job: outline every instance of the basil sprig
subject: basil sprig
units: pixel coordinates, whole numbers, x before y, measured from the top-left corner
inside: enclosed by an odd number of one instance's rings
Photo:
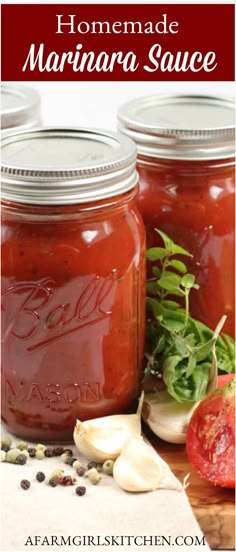
[[[217,361],[218,373],[234,373],[235,341],[229,336],[223,333],[221,337],[215,336],[213,331],[201,322],[192,318],[189,311],[189,296],[192,288],[199,289],[194,276],[187,272],[186,264],[175,256],[191,256],[187,251],[175,243],[163,232],[156,230],[163,240],[163,247],[152,247],[147,252],[147,259],[155,263],[152,269],[153,278],[147,284],[147,304],[148,312],[152,314],[148,319],[146,341],[146,355],[147,362],[144,377],[145,381],[150,375],[162,376],[168,391],[177,401],[199,401],[206,395],[213,358],[212,349],[214,345]]]

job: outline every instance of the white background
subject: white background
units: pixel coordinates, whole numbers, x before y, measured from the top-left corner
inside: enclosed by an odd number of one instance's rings
[[[34,82],[20,83],[35,89],[40,93],[41,99],[41,108],[43,124],[47,126],[53,125],[66,127],[75,126],[86,126],[112,129],[116,129],[116,116],[119,106],[124,102],[143,95],[165,93],[205,93],[209,95],[221,95],[234,96],[235,90],[235,83],[219,82],[148,82],[144,82]]]

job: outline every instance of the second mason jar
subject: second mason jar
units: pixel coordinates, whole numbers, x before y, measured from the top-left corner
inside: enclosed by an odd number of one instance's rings
[[[127,138],[107,132],[88,130],[42,129],[5,137],[2,144],[2,418],[11,431],[27,439],[60,441],[71,439],[76,418],[85,419],[123,412],[130,408],[137,397],[140,386],[144,331],[145,282],[145,235],[143,223],[135,203],[137,176],[135,168],[136,154],[135,145]]]
[[[191,314],[214,329],[224,313],[228,316],[223,330],[234,337],[235,304],[234,299],[235,266],[234,247],[235,150],[235,117],[234,102],[226,98],[202,96],[170,96],[166,95],[140,98],[123,105],[118,114],[120,130],[135,140],[138,150],[138,169],[140,177],[140,185],[137,204],[145,222],[147,233],[147,246],[161,245],[160,239],[155,231],[155,227],[161,229],[177,243],[188,250],[193,256],[191,260],[187,260],[188,270],[194,274],[201,289],[191,291],[190,304]]]

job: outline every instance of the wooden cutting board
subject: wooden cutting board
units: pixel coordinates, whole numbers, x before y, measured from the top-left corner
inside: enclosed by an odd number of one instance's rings
[[[168,464],[176,476],[181,480],[186,474],[190,474],[189,481],[189,485],[186,492],[195,515],[210,547],[217,550],[226,549],[231,550],[235,550],[235,525],[234,521],[235,511],[235,497],[234,490],[217,487],[212,485],[199,476],[192,467],[187,458],[184,445],[176,445],[163,442],[145,428],[145,433],[154,447]]]

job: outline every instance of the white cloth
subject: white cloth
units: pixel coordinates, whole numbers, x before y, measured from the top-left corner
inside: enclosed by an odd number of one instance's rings
[[[118,487],[111,476],[103,475],[100,483],[96,487],[83,477],[77,477],[76,485],[67,487],[59,486],[53,488],[45,482],[40,483],[36,481],[35,476],[38,471],[43,471],[48,479],[54,469],[61,468],[69,475],[76,475],[72,467],[64,465],[60,457],[40,460],[29,458],[25,466],[14,465],[3,462],[0,469],[1,501],[1,552],[27,550],[51,551],[60,550],[110,552],[115,550],[122,552],[171,551],[192,552],[198,550],[208,552],[209,548],[191,509],[188,499],[184,491],[159,490],[154,492],[133,494],[125,492]],[[75,487],[79,485],[86,485],[86,494],[80,497],[75,494]],[[24,490],[19,486],[22,479],[29,479],[32,485],[28,491]],[[117,538],[112,544],[112,536]],[[75,456],[79,455],[74,448]],[[40,537],[37,542],[36,536]]]

